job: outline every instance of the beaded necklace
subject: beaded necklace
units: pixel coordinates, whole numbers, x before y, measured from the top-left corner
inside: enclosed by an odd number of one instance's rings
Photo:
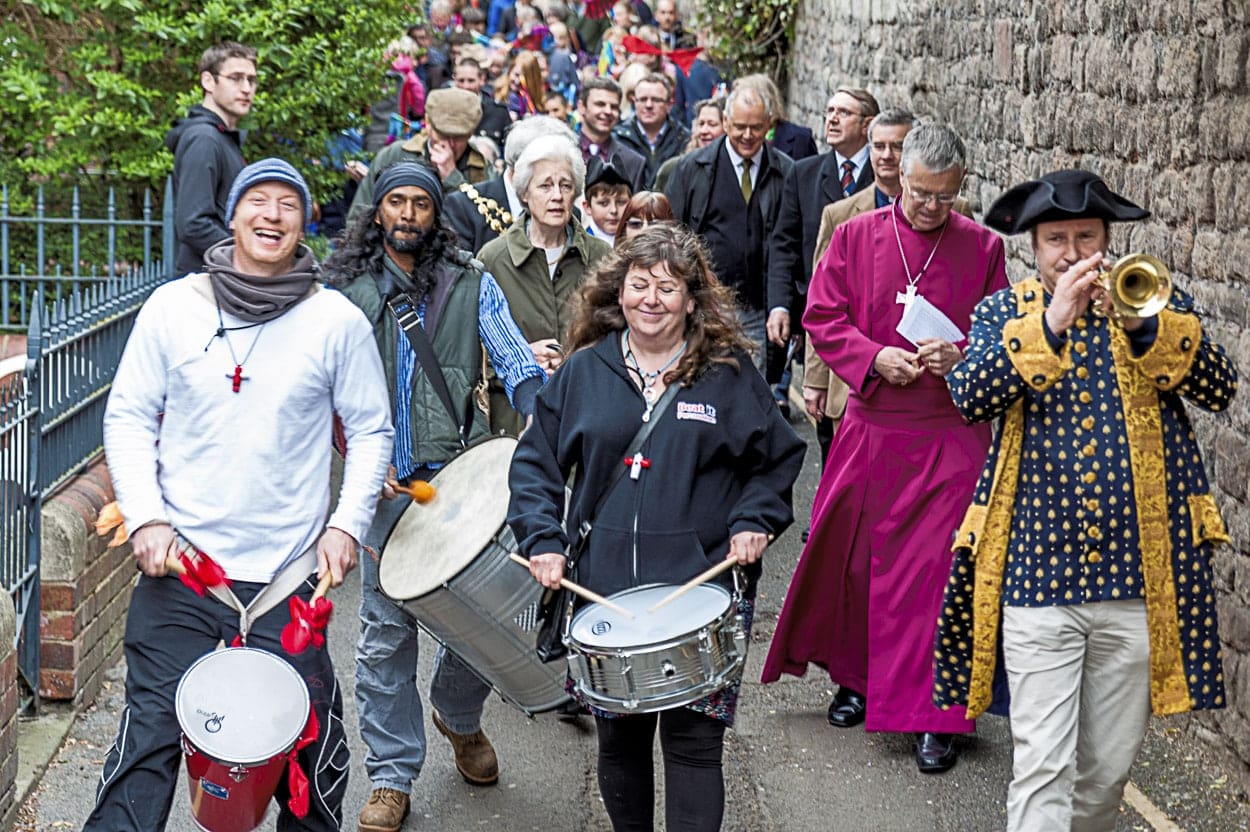
[[[622,346],[628,368],[638,374],[642,384],[642,393],[646,407],[642,417],[643,422],[648,422],[659,397],[655,389],[661,375],[669,369],[680,357],[686,349],[688,342],[684,340],[678,349],[661,368],[655,371],[646,371],[641,368],[629,344],[630,330],[627,326],[622,336]]]

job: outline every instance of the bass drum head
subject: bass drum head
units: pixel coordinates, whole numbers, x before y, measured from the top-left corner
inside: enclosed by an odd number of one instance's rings
[[[426,504],[412,503],[404,512],[384,545],[379,570],[379,583],[383,592],[392,599],[406,601],[427,594],[449,581],[468,565],[491,543],[505,523],[510,495],[508,476],[511,459],[517,443],[513,437],[496,437],[473,446],[457,456],[435,474],[431,481],[436,490],[435,498]]]
[[[219,650],[201,657],[184,673],[176,691],[176,714],[181,730],[194,747],[215,760],[244,765],[262,763],[292,747],[308,720],[310,699],[305,682],[290,664],[271,653],[251,648],[238,647]]]
[[[570,630],[571,638],[579,644],[596,649],[613,649],[648,646],[684,637],[719,618],[728,608],[731,602],[730,592],[717,584],[701,584],[653,613],[646,610],[676,590],[677,586],[659,585],[629,589],[610,596],[609,600],[630,611],[635,616],[632,620],[600,604],[591,603],[574,615]]]

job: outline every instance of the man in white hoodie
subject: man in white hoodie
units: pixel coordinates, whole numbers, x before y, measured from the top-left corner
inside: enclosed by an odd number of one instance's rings
[[[297,765],[308,777],[307,807],[292,806],[285,776],[278,787],[280,829],[339,830],[349,754],[342,727],[342,702],[327,649],[314,647],[293,656],[280,646],[291,595],[309,601],[316,579],[328,573],[336,586],[357,563],[358,542],[369,526],[389,461],[393,432],[383,372],[367,319],[339,293],[319,288],[314,258],[301,242],[311,203],[305,180],[286,162],[268,158],[242,169],[235,181],[224,213],[233,236],[205,252],[205,270],[159,287],[140,311],[116,375],[105,414],[105,450],[141,576],[132,596],[125,637],[126,701],[117,740],[108,755],[88,830],[148,832],[165,828],[181,761],[174,691],[188,667],[223,641],[273,652],[291,664],[308,685],[319,736],[297,754]],[[205,552],[223,568],[232,585],[199,596],[167,571],[167,558],[182,551]],[[349,450],[337,505],[329,517],[331,426],[335,411],[343,422]]]

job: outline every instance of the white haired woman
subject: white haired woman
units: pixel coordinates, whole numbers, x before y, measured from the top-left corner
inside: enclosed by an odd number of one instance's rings
[[[569,297],[583,281],[591,266],[611,249],[607,244],[588,235],[573,214],[573,204],[585,187],[585,165],[576,146],[564,136],[552,135],[533,139],[516,161],[512,183],[527,212],[523,220],[483,247],[478,256],[504,292],[515,319],[530,345],[540,366],[552,373],[564,357],[560,344],[568,322],[566,306]],[[496,433],[503,430],[515,435],[523,425],[520,416],[509,406],[502,387],[491,381],[491,430]]]

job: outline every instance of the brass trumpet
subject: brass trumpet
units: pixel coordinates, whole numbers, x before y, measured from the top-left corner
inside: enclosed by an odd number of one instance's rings
[[[1116,323],[1120,323],[1124,317],[1145,318],[1154,316],[1167,306],[1172,293],[1172,281],[1170,271],[1164,263],[1152,255],[1141,253],[1132,253],[1119,258],[1110,269],[1102,273],[1099,283],[1105,289],[1111,308],[1107,309],[1102,302],[1096,304],[1096,310]]]

